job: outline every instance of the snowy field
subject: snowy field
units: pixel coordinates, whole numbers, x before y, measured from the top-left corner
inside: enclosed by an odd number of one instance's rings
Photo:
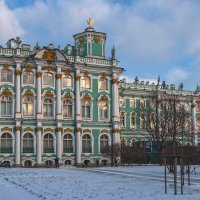
[[[53,200],[83,200],[87,199],[108,200],[116,200],[120,199],[133,200],[177,200],[200,200],[200,175],[191,175],[191,185],[187,186],[187,181],[185,181],[184,192],[183,196],[180,193],[180,183],[178,183],[178,195],[173,195],[173,186],[171,181],[173,177],[168,174],[168,195],[164,194],[164,187],[163,174],[164,168],[159,166],[134,166],[132,167],[120,167],[88,168],[84,169],[72,168],[67,168],[63,167],[59,169],[51,168],[9,168],[0,168],[0,200],[38,200],[42,199]]]

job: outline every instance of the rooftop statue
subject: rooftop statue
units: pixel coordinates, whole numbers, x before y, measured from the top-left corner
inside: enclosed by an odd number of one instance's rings
[[[94,19],[90,18],[87,20],[88,27],[91,28],[94,23]]]

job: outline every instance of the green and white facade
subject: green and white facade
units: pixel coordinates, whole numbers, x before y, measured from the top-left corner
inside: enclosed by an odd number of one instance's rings
[[[52,44],[42,48],[37,44],[32,50],[28,44],[22,44],[19,38],[9,40],[6,48],[0,46],[0,148],[0,162],[8,161],[11,165],[20,166],[28,165],[37,166],[52,164],[54,163],[54,158],[57,156],[62,164],[74,164],[78,165],[87,161],[93,164],[97,160],[110,162],[109,158],[104,158],[100,151],[102,146],[120,143],[121,138],[125,139],[127,143],[131,145],[133,141],[139,141],[147,139],[148,135],[141,127],[140,117],[141,113],[140,108],[142,101],[145,101],[145,106],[149,106],[148,99],[149,90],[155,89],[155,85],[144,84],[143,82],[131,83],[119,82],[119,78],[123,71],[115,57],[115,49],[113,48],[111,52],[111,59],[105,58],[106,33],[97,32],[89,25],[84,32],[74,35],[74,46],[68,45],[63,49],[55,48]],[[198,144],[198,131],[200,115],[200,100],[198,92],[172,90],[189,95],[195,96],[193,104],[199,105],[193,108],[192,114],[195,126],[195,144]],[[135,113],[135,121],[131,120],[131,115]],[[166,91],[171,92],[171,89],[165,89]],[[122,120],[124,124],[121,128]]]

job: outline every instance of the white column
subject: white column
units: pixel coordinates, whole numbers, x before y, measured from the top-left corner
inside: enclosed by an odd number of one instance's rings
[[[21,118],[21,111],[20,107],[21,103],[21,80],[20,82],[21,70],[20,71],[19,66],[17,63],[17,69],[15,70],[16,80],[16,113],[15,117],[17,118]]]
[[[42,105],[41,93],[42,81],[41,83],[42,73],[41,71],[38,71],[36,75],[37,79],[37,119],[41,118],[42,116],[42,107],[41,103]]]
[[[56,105],[57,103],[56,110],[56,115],[57,119],[61,119],[62,117],[61,104],[62,106],[61,97],[61,81],[62,75],[63,74],[60,73],[56,74],[56,96],[57,94],[56,101]]]
[[[196,107],[195,109],[196,105],[194,99],[192,102],[192,121],[193,127],[191,128],[193,128],[192,132],[193,136],[193,141],[192,141],[195,146],[199,145],[198,144],[198,136],[196,122]]]
[[[81,77],[78,73],[76,76],[75,86],[76,84],[75,95],[75,102],[76,100],[75,104],[76,108],[75,106],[76,120],[81,120],[81,108],[80,93],[80,81]]]
[[[20,156],[20,151],[21,153],[20,148],[20,130],[21,128],[18,124],[15,129],[15,164],[16,166],[21,164],[20,159],[21,161]]]
[[[56,137],[57,135],[56,142],[56,153],[57,157],[61,160],[59,161],[62,161],[62,150],[61,141],[62,143],[61,136],[61,132],[62,128],[58,127],[56,129]]]
[[[113,118],[113,122],[119,122],[119,102],[118,97],[119,99],[118,92],[118,79],[114,79],[113,77],[112,82],[112,110]]]
[[[42,165],[42,129],[44,128],[40,127],[37,127],[36,131],[37,129],[37,142],[36,146],[37,160],[37,165]]]
[[[81,132],[81,128],[77,128],[76,131],[76,164],[80,164],[81,162],[81,135],[80,137]]]

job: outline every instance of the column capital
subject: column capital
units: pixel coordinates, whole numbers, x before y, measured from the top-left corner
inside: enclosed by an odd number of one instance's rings
[[[21,130],[21,126],[17,125],[15,128],[16,131],[20,131]]]
[[[75,76],[76,81],[80,81],[81,77],[80,75],[76,75],[76,78]]]
[[[18,76],[20,76],[22,72],[20,71],[22,70],[16,69],[15,71],[15,75]]]
[[[76,128],[76,132],[81,132],[82,129],[80,128]]]
[[[39,132],[41,132],[43,129],[43,127],[36,127],[36,131]]]
[[[42,76],[42,72],[40,71],[41,72],[37,72],[36,75],[37,78],[41,78]]]
[[[118,81],[120,80],[116,79],[113,78],[112,80],[112,84],[118,84],[120,82]]]
[[[111,131],[114,133],[120,133],[120,129],[115,128]]]
[[[56,132],[61,132],[63,128],[62,127],[58,127],[54,130],[56,130]]]
[[[56,79],[61,79],[62,78],[62,74],[61,73],[57,73],[59,74],[56,74]]]

